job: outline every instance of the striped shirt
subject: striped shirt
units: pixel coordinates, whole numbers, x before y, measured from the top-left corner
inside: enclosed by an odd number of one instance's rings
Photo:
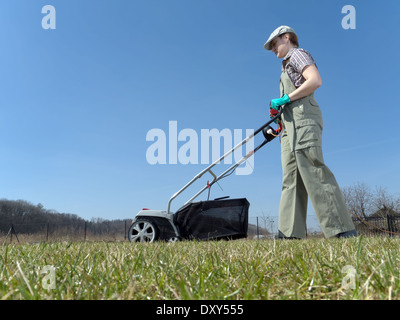
[[[310,53],[303,49],[295,47],[289,50],[289,51],[283,60],[282,65],[283,63],[282,70],[283,72],[286,65],[288,75],[292,81],[295,87],[297,88],[305,82],[305,78],[302,75],[304,68],[309,65],[316,65],[316,64]]]

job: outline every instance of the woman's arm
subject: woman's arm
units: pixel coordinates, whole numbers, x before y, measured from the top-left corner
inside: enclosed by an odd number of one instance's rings
[[[294,91],[288,95],[290,99],[290,101],[294,101],[304,97],[312,93],[321,86],[322,82],[319,72],[316,66],[314,65],[309,65],[304,68],[304,69],[302,73],[303,77],[306,79],[304,83]]]

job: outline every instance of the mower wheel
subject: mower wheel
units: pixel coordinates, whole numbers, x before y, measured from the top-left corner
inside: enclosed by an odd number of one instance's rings
[[[153,242],[157,240],[158,240],[159,234],[159,230],[156,224],[150,219],[141,218],[137,220],[130,226],[130,227],[128,231],[128,238],[130,242]]]

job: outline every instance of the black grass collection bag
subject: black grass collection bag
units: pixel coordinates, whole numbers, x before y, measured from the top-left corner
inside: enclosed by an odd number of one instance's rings
[[[249,202],[244,198],[239,199],[215,200],[194,202],[186,205],[176,212],[174,218],[174,223],[179,229],[182,238],[192,240],[192,239],[203,240],[232,239],[246,238],[248,227],[248,216]]]

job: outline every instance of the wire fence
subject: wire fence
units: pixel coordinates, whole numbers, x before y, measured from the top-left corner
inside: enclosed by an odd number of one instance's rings
[[[352,218],[356,228],[358,234],[362,234],[368,236],[381,236],[396,237],[400,236],[400,216],[397,215],[395,216],[387,214],[382,216],[372,216],[363,218],[359,217]]]
[[[77,223],[60,223],[54,224],[48,223],[28,224],[0,224],[0,235],[1,243],[34,243],[45,242],[68,241],[123,241],[127,240],[127,232],[132,220],[122,220],[115,222],[93,223],[89,222]]]
[[[35,243],[65,241],[128,241],[128,230],[133,220],[120,220],[118,221],[106,221],[102,223],[83,222],[65,223],[37,223],[15,224],[0,224],[0,243]],[[278,232],[278,216],[264,216],[254,217],[250,216],[248,220],[248,239],[256,239],[273,238]],[[315,217],[308,217],[309,226],[308,231],[308,235],[317,235],[321,233],[319,226]]]
[[[90,222],[67,224],[68,223],[56,224],[45,223],[35,224],[0,224],[0,243],[35,243],[65,241],[128,241],[128,230],[133,220],[120,220],[115,222],[92,223]],[[389,237],[400,236],[400,216],[392,216],[388,215],[380,217],[353,218],[358,235],[371,236],[380,236]],[[248,220],[248,239],[270,239],[275,238],[278,233],[278,216],[250,216]],[[307,237],[324,237],[316,217],[310,215],[307,219]]]
[[[353,216],[352,219],[358,235],[370,236],[395,237],[400,236],[400,215],[391,215],[387,214],[380,216],[373,216],[365,217]],[[249,238],[257,239],[268,238],[274,238],[278,233],[278,217],[274,216],[260,216],[258,217],[249,217]],[[324,237],[323,233],[316,216],[307,216],[307,237]]]
[[[250,216],[249,219],[248,238],[253,239],[275,238],[278,234],[278,216],[258,216],[254,217]],[[323,236],[322,231],[317,220],[316,216],[307,216],[307,228],[306,232],[308,237],[314,237]]]

